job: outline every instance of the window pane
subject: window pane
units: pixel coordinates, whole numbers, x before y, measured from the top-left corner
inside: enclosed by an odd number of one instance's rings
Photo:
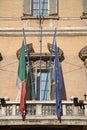
[[[44,15],[42,16],[48,15],[48,0],[32,0],[33,4],[32,2],[33,7],[32,8],[32,15],[35,16]]]
[[[38,93],[37,98],[38,96],[38,101],[39,99],[42,100],[43,100],[44,92],[45,92],[45,99],[44,100],[50,100],[50,79],[48,78],[46,89],[45,88],[47,77],[47,72],[41,72],[41,80],[39,76],[39,78],[37,78],[37,83],[38,87],[37,85],[38,90],[37,88],[38,92],[36,93]],[[45,90],[44,91],[44,89],[45,89]]]
[[[40,84],[41,89],[40,87],[41,93],[41,100],[43,100],[44,93],[45,93],[45,98],[44,96],[45,99],[44,100],[49,100],[50,98],[50,86],[49,79],[49,77],[47,82],[46,79],[47,81],[47,72],[42,72],[41,75],[41,86]],[[47,85],[45,89],[46,81],[47,83]]]

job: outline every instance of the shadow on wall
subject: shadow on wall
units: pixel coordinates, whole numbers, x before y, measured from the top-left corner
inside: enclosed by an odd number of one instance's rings
[[[63,81],[62,79],[63,85],[61,90],[62,100],[67,100],[66,91],[64,81],[62,70],[61,68],[62,77]]]
[[[4,60],[3,59],[1,52],[0,55],[0,61]]]

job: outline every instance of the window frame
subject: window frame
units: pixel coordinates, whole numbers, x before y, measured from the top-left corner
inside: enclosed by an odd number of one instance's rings
[[[23,7],[23,16],[21,18],[22,20],[31,19],[37,19],[37,16],[32,16],[32,0],[24,0],[23,4],[24,2]],[[50,11],[50,7],[52,9],[53,5],[52,2],[54,2],[54,0],[48,0],[48,15],[43,17],[45,18],[43,19],[57,19],[58,21],[59,18],[58,13],[59,11],[58,10],[59,6],[58,8],[59,3],[58,5],[59,1],[60,0],[55,0],[55,5],[54,4],[54,8],[55,6],[56,4],[57,5],[55,9],[54,11],[56,12],[54,14],[53,11],[54,10]],[[30,7],[29,5],[27,10],[27,3],[30,3]],[[29,12],[27,12],[28,9]],[[50,4],[50,5],[49,6],[49,4]],[[25,10],[25,8],[26,8],[26,9]]]
[[[39,76],[37,77],[38,73],[40,73],[40,70],[36,67],[36,68],[34,68],[34,72],[35,72],[35,78],[34,79],[36,80],[34,82],[35,82],[36,95],[37,94],[37,100],[39,100],[42,101],[43,100],[43,97],[44,95],[42,95],[42,91],[44,91],[44,88],[45,88],[45,82],[46,82],[46,80],[44,80],[44,86],[41,87],[41,85],[43,81],[42,81],[42,79],[39,79],[41,81],[38,83],[38,78],[39,78]],[[49,82],[49,86],[47,85],[48,91],[49,91],[49,97],[48,97],[49,99],[48,100],[51,100],[51,78],[50,78],[51,76],[50,75],[51,75],[51,71],[49,72],[48,79],[49,81],[48,82]],[[47,75],[48,71],[47,69],[43,68],[41,69],[41,74],[44,74],[45,73]],[[45,98],[44,100],[46,100]],[[39,87],[38,84],[39,84]],[[46,90],[47,91],[47,90]],[[43,92],[44,93],[44,92]],[[39,95],[39,96],[38,96]]]

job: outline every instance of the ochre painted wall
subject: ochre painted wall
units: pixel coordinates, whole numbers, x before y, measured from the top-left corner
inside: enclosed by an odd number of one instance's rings
[[[58,45],[63,51],[64,53],[65,59],[62,63],[62,68],[64,80],[65,89],[66,91],[67,99],[70,99],[71,96],[76,96],[80,98],[78,99],[83,99],[84,97],[83,96],[84,94],[87,90],[87,79],[85,71],[85,68],[83,63],[78,56],[79,51],[87,44],[87,36],[57,36],[56,38]],[[21,46],[22,40],[23,38],[19,36],[16,37],[12,36],[0,36],[0,53],[1,51],[3,57],[3,61],[0,62],[0,97],[4,97],[8,96],[11,100],[15,100],[18,92],[18,88],[16,86],[17,73],[18,61],[16,56],[16,52]],[[22,16],[23,12],[23,1],[21,0],[1,0],[0,3],[0,27],[2,29],[7,29],[11,28],[15,29],[20,28],[38,28],[39,26],[37,19],[31,20],[21,20],[20,17]],[[82,0],[59,0],[59,17],[80,17],[82,14]],[[48,20],[44,20],[42,26],[45,29],[49,29],[47,28],[54,29],[55,27],[60,28],[68,28],[72,27],[74,28],[81,27],[85,27],[86,25],[86,20],[60,20],[54,20],[50,19]],[[27,36],[27,43],[31,43],[32,41],[35,52],[39,52],[40,51],[39,40],[40,40],[39,36]],[[53,39],[53,36],[49,36],[49,32],[48,35],[42,37],[42,51],[44,52],[48,52],[47,45],[47,43],[51,43]],[[6,19],[1,19],[3,17],[8,18]]]

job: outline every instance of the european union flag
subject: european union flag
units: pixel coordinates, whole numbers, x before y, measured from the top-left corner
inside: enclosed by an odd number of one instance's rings
[[[60,66],[58,54],[58,49],[56,43],[55,46],[55,60],[54,65],[52,78],[55,82],[55,86],[56,96],[56,111],[58,119],[61,120],[62,111],[61,102],[61,94],[62,82],[62,78]]]

